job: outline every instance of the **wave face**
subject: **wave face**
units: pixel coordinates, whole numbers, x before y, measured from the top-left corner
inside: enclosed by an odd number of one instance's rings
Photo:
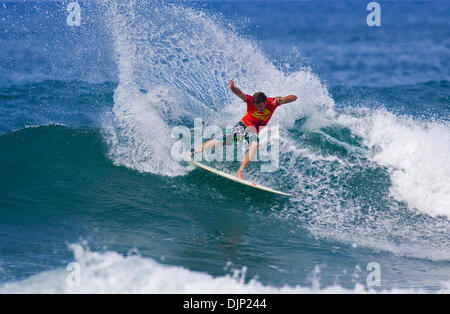
[[[269,13],[279,5],[298,18],[289,23],[269,23],[239,2],[162,2],[101,0],[83,3],[83,25],[77,30],[66,27],[57,17],[64,17],[64,3],[8,3],[2,17],[9,22],[0,34],[2,58],[0,64],[0,244],[0,292],[204,292],[205,287],[213,287],[214,292],[284,293],[321,292],[448,292],[450,251],[450,121],[448,61],[442,57],[449,48],[432,36],[426,48],[418,42],[431,31],[446,28],[448,5],[438,10],[434,4],[413,4],[406,13],[394,3],[384,23],[397,26],[374,30],[359,26],[354,3],[314,5],[302,2],[251,2],[254,10]],[[280,126],[280,165],[275,173],[262,173],[258,162],[248,165],[247,176],[268,186],[298,195],[290,200],[239,187],[197,170],[188,169],[170,157],[175,140],[170,133],[176,126],[194,127],[194,119],[201,118],[205,125],[232,126],[244,113],[243,103],[228,90],[227,83],[231,78],[246,94],[261,90],[270,96],[296,94],[299,101],[278,108],[269,124]],[[84,285],[78,289],[67,286],[65,266],[73,260],[82,265]],[[365,285],[366,265],[375,261],[382,267],[382,287],[372,291]],[[413,57],[403,41],[375,56],[372,46],[408,36],[418,53]],[[212,163],[215,167],[231,173],[237,170],[238,162]],[[417,65],[417,58],[432,51],[434,58]],[[247,270],[245,278],[229,274],[231,264],[235,271]],[[67,243],[87,242],[92,251],[80,245],[67,247]],[[374,54],[372,59],[356,55],[358,51]],[[410,17],[393,23],[398,12]],[[36,43],[32,57],[27,47],[31,41]],[[139,255],[127,256],[131,248],[138,248]],[[338,28],[332,18],[346,20]],[[320,285],[314,279],[319,264]],[[432,20],[421,11],[439,15]],[[181,282],[170,279],[176,276],[187,278]],[[267,133],[261,132],[261,141],[267,141]],[[51,31],[52,22],[60,26]]]

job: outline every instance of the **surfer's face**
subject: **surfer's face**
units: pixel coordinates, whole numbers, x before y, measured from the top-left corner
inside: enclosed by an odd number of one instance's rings
[[[266,109],[266,104],[267,98],[263,92],[255,92],[252,97],[252,101],[256,109],[260,111],[264,111],[265,107]]]
[[[255,106],[259,111],[264,111],[264,110],[266,107],[266,102],[259,102],[261,103],[256,103]]]

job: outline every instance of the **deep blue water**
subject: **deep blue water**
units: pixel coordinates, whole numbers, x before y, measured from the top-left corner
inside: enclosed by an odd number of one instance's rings
[[[446,1],[381,1],[381,27],[368,27],[366,1],[134,1],[81,1],[81,25],[73,28],[66,23],[68,1],[0,1],[0,292],[71,292],[75,291],[120,292],[251,292],[288,287],[298,292],[315,291],[333,286],[332,291],[365,291],[370,262],[380,265],[381,284],[373,289],[420,289],[428,292],[447,291],[450,280],[450,124],[450,4]],[[195,118],[202,118],[206,125],[231,123],[244,114],[245,106],[226,88],[230,78],[248,94],[262,89],[272,96],[295,94],[300,99],[277,110],[270,124],[280,126],[280,162],[276,173],[262,173],[257,161],[248,166],[247,177],[297,195],[293,198],[278,197],[240,186],[197,169],[188,169],[171,158],[171,130],[177,126],[193,127]],[[79,263],[84,277],[78,291],[66,286],[66,266],[73,261]],[[236,161],[214,164],[229,173],[238,169]],[[229,276],[236,279],[222,283]]]

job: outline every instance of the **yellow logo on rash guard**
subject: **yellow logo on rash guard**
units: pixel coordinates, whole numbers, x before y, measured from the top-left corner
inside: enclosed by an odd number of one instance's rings
[[[270,118],[272,112],[267,109],[266,109],[262,112],[257,110],[252,113],[252,116],[260,120],[266,121],[266,120]]]

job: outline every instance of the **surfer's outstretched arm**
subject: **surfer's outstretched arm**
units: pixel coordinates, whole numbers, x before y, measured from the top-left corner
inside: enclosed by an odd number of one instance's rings
[[[297,96],[293,95],[287,95],[289,96],[281,97],[275,97],[274,99],[274,103],[283,104],[284,104],[295,101],[297,100]]]
[[[236,95],[244,101],[245,101],[246,97],[246,96],[240,89],[235,86],[233,80],[230,80],[229,84],[228,82],[228,85],[234,94]]]

